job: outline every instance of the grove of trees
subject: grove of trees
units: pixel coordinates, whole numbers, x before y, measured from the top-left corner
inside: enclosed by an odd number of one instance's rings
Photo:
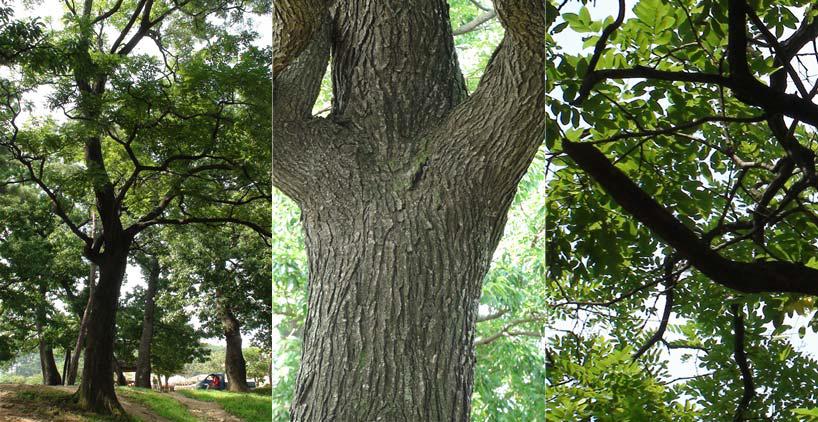
[[[137,365],[137,384],[149,388],[151,374],[167,375],[205,354],[198,342],[206,336],[223,337],[229,346],[225,365],[234,387],[244,390],[245,361],[241,355],[242,333],[258,333],[252,343],[269,349],[270,296],[271,112],[271,49],[260,36],[256,21],[271,14],[270,0],[84,0],[45,5],[65,10],[59,23],[21,15],[18,11],[39,3],[0,4],[0,213],[0,359],[7,360],[37,344],[45,384],[80,383],[75,398],[80,407],[101,413],[124,413],[115,395],[113,372],[127,365]],[[142,268],[146,285],[123,297],[121,291],[128,263]],[[65,350],[64,370],[58,371],[53,349]],[[201,327],[191,325],[191,307],[202,310]]]

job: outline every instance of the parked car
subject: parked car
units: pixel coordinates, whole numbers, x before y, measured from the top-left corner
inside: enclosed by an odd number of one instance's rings
[[[211,373],[202,380],[197,383],[196,386],[197,389],[203,389],[226,390],[228,387],[228,382],[225,374],[221,373]],[[247,381],[248,387],[252,389],[256,387],[255,382],[253,381]],[[214,386],[217,377],[219,381],[218,386]]]

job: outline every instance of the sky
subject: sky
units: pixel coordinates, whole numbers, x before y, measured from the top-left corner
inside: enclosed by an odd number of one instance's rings
[[[802,326],[808,322],[807,317],[797,315],[785,318],[784,324],[794,327],[781,335],[780,337],[788,339],[794,350],[804,353],[818,359],[818,334],[808,329],[803,339],[799,337],[797,327]],[[669,372],[671,378],[692,376],[701,373],[697,363],[696,353],[688,350],[675,350],[669,353],[666,348],[658,346],[662,351],[662,356],[669,361]],[[583,36],[572,31],[564,31],[555,37],[555,42],[564,50],[573,54],[580,51],[591,53],[593,50],[592,46],[583,50]],[[593,1],[586,5],[593,20],[601,20],[608,16],[614,18],[617,11],[614,1]],[[655,306],[652,299],[646,305],[654,306],[658,311],[653,317],[649,318],[646,330],[655,330],[659,325],[661,317],[660,313],[664,306],[664,297],[661,297]],[[564,7],[563,12],[578,12],[582,3],[576,1],[571,1]],[[632,9],[637,1],[631,0],[626,0],[626,20],[635,17]],[[556,328],[563,329],[571,329],[574,324],[570,321],[561,321]],[[818,66],[814,63],[806,63],[811,76],[818,73]],[[685,362],[681,359],[683,354],[694,354],[694,359]],[[683,320],[671,316],[670,324],[682,324]],[[672,333],[668,332],[664,338],[670,340],[677,339]],[[559,94],[551,98],[561,99],[563,95]],[[772,325],[768,324],[768,333],[772,332]]]

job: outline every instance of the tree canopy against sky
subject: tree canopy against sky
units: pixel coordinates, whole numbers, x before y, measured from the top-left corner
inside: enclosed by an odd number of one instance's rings
[[[547,16],[547,209],[547,277],[553,332],[548,345],[548,409],[554,420],[791,420],[818,414],[817,361],[798,346],[807,331],[818,331],[815,300],[818,289],[818,229],[815,158],[818,106],[815,102],[818,24],[813,3],[805,1],[621,1],[601,10],[584,1],[549,2]],[[689,377],[680,379],[669,374],[681,361],[693,368]]]
[[[455,52],[448,3],[440,0],[429,2],[398,1],[370,2],[277,1],[274,5],[273,109],[273,184],[300,206],[309,268],[307,312],[303,328],[301,361],[290,411],[292,420],[469,420],[473,383],[475,327],[482,284],[502,231],[517,186],[543,140],[543,6],[537,1],[495,1],[493,6],[505,33],[474,91],[469,95]],[[328,117],[311,115],[328,62],[331,67],[332,107]]]
[[[114,393],[111,375],[115,317],[119,293],[131,247],[142,231],[154,226],[200,224],[242,224],[269,238],[270,164],[270,46],[256,46],[257,32],[249,25],[248,16],[270,14],[270,1],[199,1],[125,0],[67,2],[61,28],[50,31],[35,18],[14,20],[8,7],[0,9],[3,71],[0,83],[1,146],[15,168],[7,182],[35,185],[64,225],[83,243],[83,255],[100,269],[90,306],[82,381],[77,396],[80,406],[101,412],[122,412]],[[96,233],[88,230],[90,208],[98,223]]]

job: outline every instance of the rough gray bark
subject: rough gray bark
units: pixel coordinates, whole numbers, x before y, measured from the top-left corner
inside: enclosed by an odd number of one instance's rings
[[[536,1],[496,1],[496,9],[507,34],[491,60],[478,89],[468,98],[455,54],[446,1],[366,1],[335,3],[322,27],[289,66],[274,74],[273,184],[300,204],[310,267],[308,313],[304,329],[302,356],[291,413],[293,421],[337,420],[342,421],[468,421],[474,364],[473,339],[481,285],[500,237],[515,189],[543,139],[543,70],[544,6]],[[333,110],[328,118],[312,118],[309,114],[331,49],[333,58]]]
[[[101,255],[99,262],[99,281],[94,291],[89,315],[82,380],[77,393],[79,405],[83,408],[103,413],[125,414],[116,397],[112,375],[113,367],[113,351],[115,332],[115,319],[121,284],[124,278],[130,239],[111,239],[111,248]]]
[[[221,318],[226,343],[225,358],[225,370],[228,380],[228,387],[229,391],[242,392],[248,392],[249,388],[246,381],[246,362],[243,356],[242,347],[242,339],[240,331],[240,324],[233,313],[229,305],[222,299],[220,294],[217,293],[217,303],[220,320]]]
[[[155,257],[147,256],[143,265],[143,269],[145,272],[148,286],[146,294],[142,329],[138,351],[136,374],[135,375],[135,386],[145,388],[151,388],[151,343],[153,338],[154,326],[155,302],[155,296],[157,291],[160,272],[159,262]]]

